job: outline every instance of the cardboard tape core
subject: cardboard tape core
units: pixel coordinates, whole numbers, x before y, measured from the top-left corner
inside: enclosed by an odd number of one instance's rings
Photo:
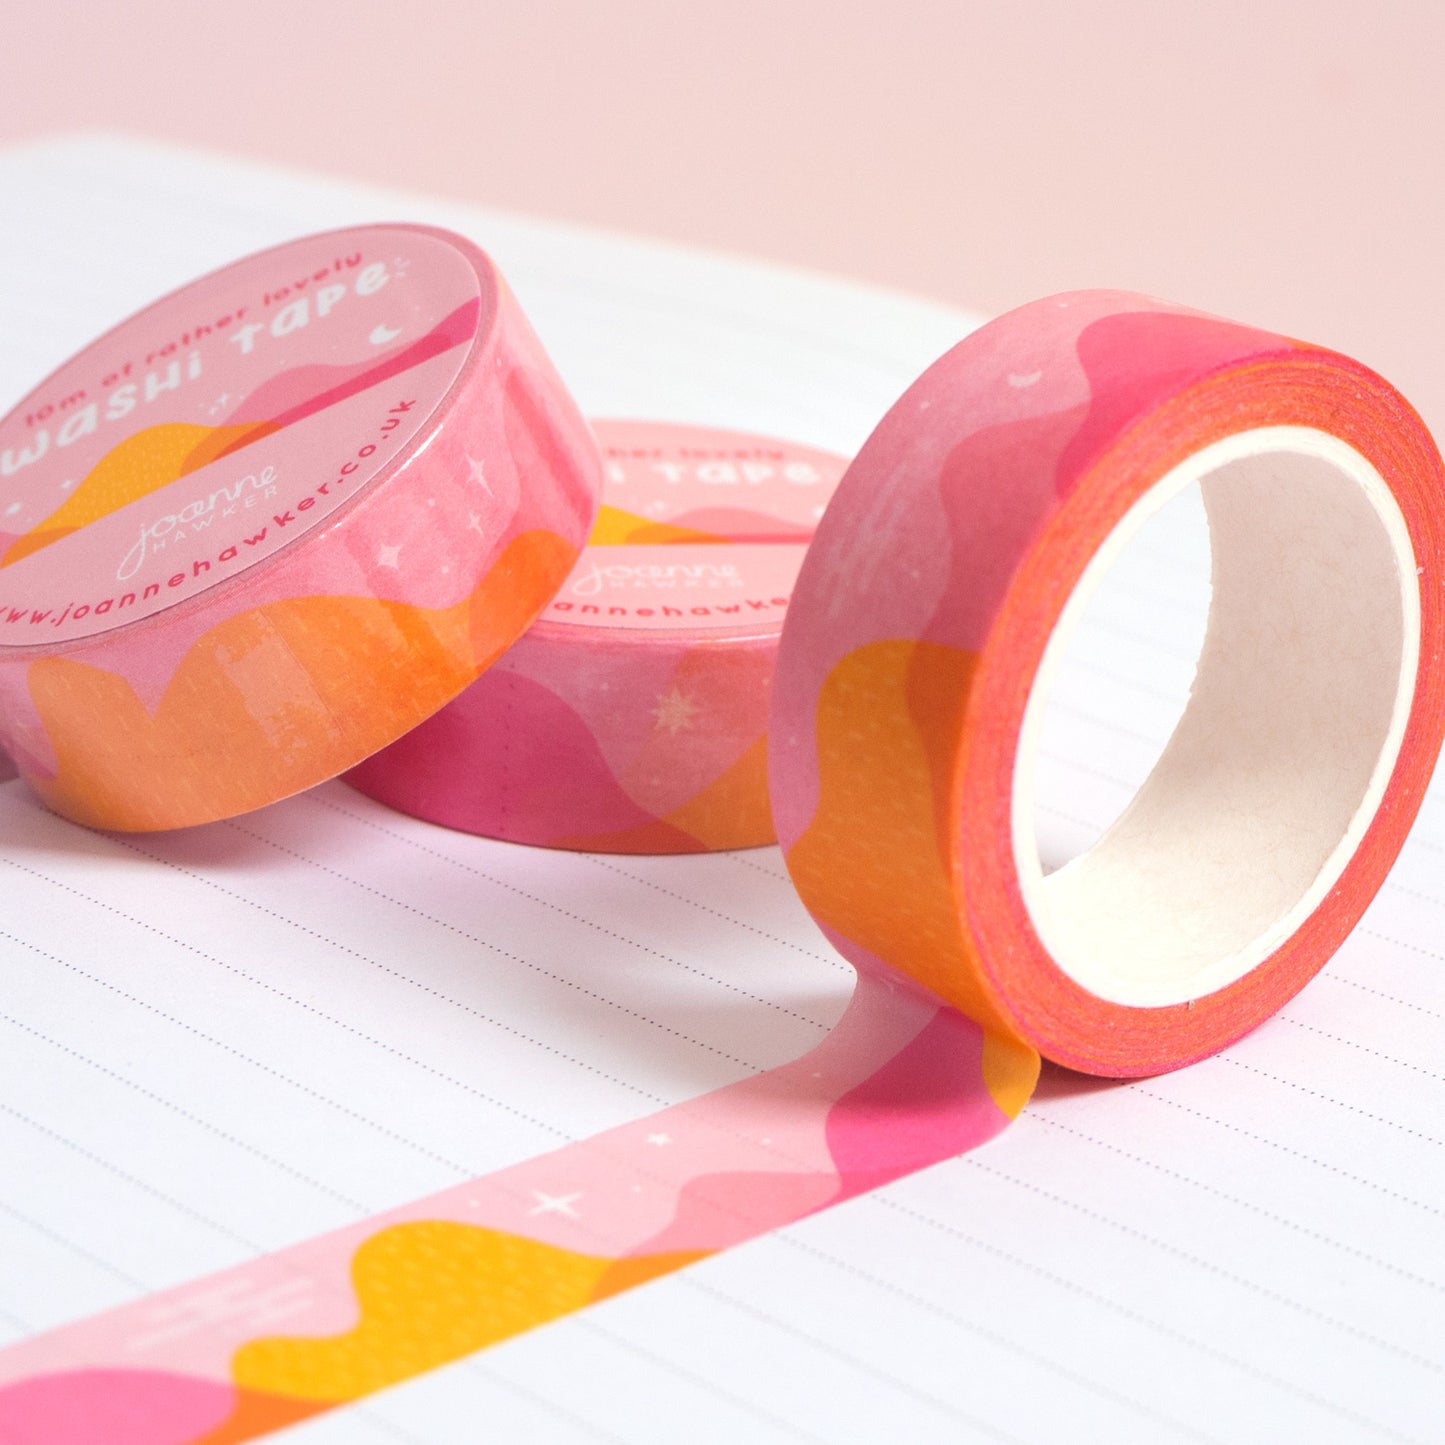
[[[1414,692],[1421,631],[1417,562],[1402,513],[1376,468],[1350,445],[1311,427],[1270,427],[1239,433],[1205,448],[1169,472],[1126,513],[1084,570],[1049,641],[1026,706],[1012,801],[1014,854],[1024,901],[1041,941],[1064,973],[1103,1000],[1140,1007],[1186,1004],[1244,977],[1293,934],[1335,885],[1379,808],[1402,742]],[[1208,515],[1212,558],[1209,622],[1189,702],[1165,750],[1130,805],[1093,848],[1046,876],[1040,864],[1033,819],[1033,761],[1051,681],[1091,594],[1147,518],[1196,481]]]

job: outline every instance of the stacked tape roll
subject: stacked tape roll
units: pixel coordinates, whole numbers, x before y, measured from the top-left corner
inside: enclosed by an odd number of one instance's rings
[[[680,425],[602,420],[593,424],[605,464],[603,502],[588,547],[535,626],[487,673],[433,718],[353,770],[347,780],[370,796],[418,817],[468,831],[518,842],[597,851],[664,853],[756,846],[773,841],[766,780],[766,740],[771,680],[789,596],[807,545],[846,463],[832,454],[771,438]]]
[[[978,1021],[987,1036],[986,1070],[1000,1099],[1022,1102],[1039,1054],[1079,1070],[1128,1077],[1172,1068],[1218,1050],[1272,1013],[1329,959],[1379,887],[1415,816],[1439,748],[1442,725],[1442,471],[1434,442],[1406,401],[1363,365],[1315,347],[1126,293],[1086,292],[1040,301],[981,328],[928,370],[886,415],[846,475],[803,566],[779,655],[770,754],[775,818],[792,878],[817,922],[859,969],[904,976]],[[1213,599],[1190,702],[1170,743],[1129,809],[1091,850],[1045,877],[1032,830],[1032,751],[1050,675],[1095,581],[1145,517],[1193,481],[1200,484],[1211,532]]]
[[[334,776],[414,726],[461,691],[528,626],[569,572],[594,516],[601,479],[594,442],[490,260],[464,238],[426,227],[379,225],[314,236],[250,257],[171,294],[101,338],[29,394],[0,424],[0,746],[48,805],[83,823],[137,831],[200,823],[256,808]]]

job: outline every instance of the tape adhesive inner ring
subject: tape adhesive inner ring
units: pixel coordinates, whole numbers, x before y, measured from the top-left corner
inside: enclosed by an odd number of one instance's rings
[[[1051,635],[1025,707],[1011,804],[1013,848],[1025,905],[1042,942],[1063,972],[1100,998],[1135,1007],[1176,1005],[1202,997],[1243,977],[1273,952],[1318,908],[1345,868],[1380,806],[1400,748],[1414,691],[1420,632],[1419,578],[1407,526],[1377,469],[1347,443],[1310,427],[1272,427],[1236,434],[1198,452],[1156,482],[1121,519],[1080,576]],[[1153,514],[1195,482],[1199,483],[1210,532],[1211,594],[1207,628],[1188,704],[1168,744],[1132,802],[1092,848],[1049,874],[1042,872],[1034,824],[1034,760],[1051,682],[1090,597],[1123,549]]]

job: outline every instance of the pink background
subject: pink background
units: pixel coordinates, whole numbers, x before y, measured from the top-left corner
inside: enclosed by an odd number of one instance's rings
[[[1437,364],[1445,301],[1436,273],[1445,250],[1445,5],[1405,3],[1124,0],[952,3],[947,0],[727,0],[405,0],[246,0],[227,6],[160,0],[1,0],[0,143],[59,130],[119,128],[822,268],[995,311],[1052,290],[1096,284],[1146,290],[1340,347],[1383,370],[1438,424],[1445,424],[1445,369]]]

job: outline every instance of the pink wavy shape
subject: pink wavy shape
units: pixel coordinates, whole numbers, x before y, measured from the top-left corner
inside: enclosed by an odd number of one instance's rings
[[[149,1370],[91,1369],[36,1376],[0,1391],[0,1441],[7,1445],[185,1445],[221,1425],[232,1413],[239,1395],[233,1386],[169,1372]]]
[[[736,543],[805,543],[813,534],[813,527],[802,524],[790,522],[770,514],[744,508],[715,507],[694,509],[669,518],[666,525],[711,533]]]
[[[505,669],[492,669],[477,680],[467,694],[346,776],[370,796],[448,826],[531,842],[547,842],[570,835],[614,832],[640,827],[655,820],[618,786],[589,727],[579,714],[542,684]],[[461,756],[492,760],[485,774],[457,769],[453,760]]]
[[[1056,473],[1058,492],[1065,496],[1105,442],[1112,440],[1129,422],[1156,409],[1182,386],[1247,357],[1255,364],[1268,354],[1261,344],[1261,331],[1214,318],[1185,312],[1127,311],[1101,317],[1084,327],[1077,339],[1077,353],[1088,380],[1091,396],[1088,414],[1060,459]],[[1297,345],[1283,336],[1278,338],[1280,352],[1292,351]]]
[[[345,366],[308,365],[285,372],[269,379],[228,415],[226,426],[268,422],[279,428],[288,426],[399,374],[466,341],[476,332],[481,303],[474,298],[448,315],[419,340],[384,355]]]

